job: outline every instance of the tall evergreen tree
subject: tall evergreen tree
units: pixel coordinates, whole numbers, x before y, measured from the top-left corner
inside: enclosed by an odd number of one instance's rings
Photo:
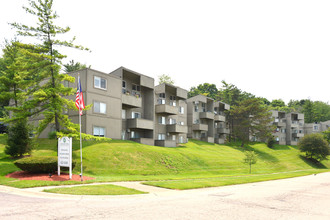
[[[272,121],[271,114],[267,106],[263,105],[259,99],[255,98],[251,99],[247,99],[240,102],[237,106],[233,106],[230,112],[235,124],[232,131],[235,137],[242,141],[242,147],[249,142],[250,136],[254,136],[260,139],[265,139],[270,136],[274,128],[271,124]]]
[[[69,27],[62,28],[54,24],[55,19],[59,16],[52,10],[53,4],[53,0],[36,0],[38,1],[29,0],[30,7],[23,7],[27,12],[37,18],[36,26],[31,26],[15,23],[11,23],[12,27],[16,28],[19,36],[34,38],[38,43],[26,46],[20,43],[23,53],[32,59],[38,62],[27,62],[22,65],[28,73],[34,76],[34,85],[29,87],[27,92],[29,97],[18,110],[21,114],[38,115],[42,113],[44,117],[38,124],[38,135],[50,124],[54,124],[57,132],[63,127],[71,131],[76,131],[77,127],[72,124],[66,115],[63,114],[64,109],[67,106],[74,109],[74,102],[63,98],[74,93],[74,89],[64,87],[62,83],[64,80],[74,82],[74,78],[66,74],[60,74],[61,62],[66,56],[60,53],[57,48],[62,47],[67,47],[85,50],[89,50],[81,46],[76,45],[72,42],[76,39],[74,38],[70,41],[59,40],[58,35],[62,35],[70,31]]]

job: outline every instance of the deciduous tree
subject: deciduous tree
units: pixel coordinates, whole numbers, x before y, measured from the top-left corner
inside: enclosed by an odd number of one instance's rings
[[[329,154],[330,156],[330,148],[329,144],[324,138],[322,134],[316,133],[312,133],[314,134],[309,134],[300,139],[298,143],[298,148],[299,146],[300,151],[305,153],[307,158],[314,159],[318,160],[319,161],[326,159]]]

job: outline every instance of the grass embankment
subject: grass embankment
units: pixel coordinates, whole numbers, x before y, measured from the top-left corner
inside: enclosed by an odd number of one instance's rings
[[[83,144],[83,157],[84,175],[94,177],[97,179],[88,182],[123,181],[137,180],[150,181],[159,181],[148,184],[171,188],[182,189],[224,185],[284,178],[328,171],[330,167],[330,160],[317,165],[303,159],[298,149],[293,146],[277,146],[273,149],[269,149],[265,144],[255,144],[245,148],[254,150],[258,155],[258,163],[252,166],[252,175],[248,174],[249,170],[248,166],[243,163],[244,153],[244,149],[237,146],[229,146],[213,144],[193,140],[188,143],[176,148],[167,148],[144,145],[129,141],[112,140],[108,143],[98,143],[91,141],[85,141]],[[3,153],[4,147],[4,137],[0,137],[0,184],[18,187],[30,187],[48,185],[77,184],[78,182],[71,181],[63,182],[29,181],[22,181],[3,177],[9,173],[18,170],[13,164],[13,160]],[[56,156],[57,148],[56,140],[40,139],[39,144],[32,153],[34,156]],[[79,141],[74,141],[73,146],[73,158],[80,162],[79,145]],[[80,166],[76,166],[74,173],[79,174]]]

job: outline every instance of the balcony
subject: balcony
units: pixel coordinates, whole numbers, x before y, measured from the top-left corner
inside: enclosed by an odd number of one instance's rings
[[[199,131],[208,131],[208,125],[206,124],[193,124],[192,126],[192,130]]]
[[[176,141],[170,140],[155,140],[155,146],[171,147],[176,147]]]
[[[201,140],[209,143],[214,143],[214,137],[201,137]]]
[[[188,133],[188,127],[183,125],[173,124],[168,124],[167,127],[167,132],[170,133]]]
[[[155,106],[155,111],[156,113],[160,113],[174,115],[178,114],[178,107],[164,104],[160,104]]]
[[[132,129],[142,129],[153,130],[154,128],[154,124],[152,120],[150,120],[139,118],[135,118],[133,119],[127,119],[127,128]]]
[[[229,134],[230,132],[231,131],[227,128],[217,128],[217,133],[224,134]]]
[[[279,127],[285,127],[286,125],[286,123],[281,121],[277,121],[279,122],[275,122],[274,124]]]
[[[210,112],[200,112],[199,114],[199,118],[202,119],[212,119],[213,121],[214,117],[214,113]]]
[[[135,96],[127,94],[122,94],[122,104],[129,106],[133,108],[141,108],[142,106],[142,99],[137,95]]]
[[[215,115],[214,118],[215,121],[220,121],[225,122],[226,120],[225,116],[223,115]]]

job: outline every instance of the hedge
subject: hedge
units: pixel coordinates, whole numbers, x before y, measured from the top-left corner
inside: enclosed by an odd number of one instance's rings
[[[17,160],[14,163],[17,167],[24,171],[30,172],[33,173],[55,173],[57,170],[58,164],[57,166],[58,158],[56,157],[39,156],[37,157],[28,157]],[[75,166],[76,162],[74,160],[72,163],[72,170]]]

